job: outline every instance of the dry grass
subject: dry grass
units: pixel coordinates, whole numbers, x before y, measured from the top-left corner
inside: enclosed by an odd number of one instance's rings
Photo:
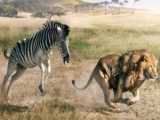
[[[91,28],[79,28],[73,29],[73,31],[71,35],[71,48],[73,48],[79,55],[80,53],[83,58],[98,58],[106,54],[113,53],[117,53],[119,54],[125,51],[133,49],[139,49],[144,48],[148,49],[156,54],[157,57],[159,57],[159,50],[160,40],[159,42],[160,34],[159,36],[160,29],[159,22],[155,22],[152,26],[152,24],[147,24],[146,21],[139,23],[138,18],[137,23],[137,25],[132,25],[133,22],[131,18],[127,23],[125,18],[124,16],[124,21],[120,20],[122,24],[118,24],[119,21],[117,19],[117,25],[115,25],[113,21],[112,25],[111,23],[104,24],[96,23],[95,27]]]
[[[76,120],[74,119],[80,120],[80,117],[77,113],[76,115],[76,111],[75,107],[65,102],[61,101],[57,99],[51,99],[53,100],[46,101],[42,101],[42,103],[36,104],[31,108],[33,109],[28,108],[27,106],[23,106],[13,105],[0,106],[0,112],[1,116],[0,119],[7,120],[8,118],[12,120],[46,120]]]
[[[21,18],[23,19],[16,18],[18,19],[8,18],[0,18],[0,30],[1,28],[0,35],[0,47],[1,49],[5,47],[13,46],[14,45],[16,41],[21,40],[25,37],[30,34],[41,25],[44,21],[43,19],[32,19],[34,18],[25,19]]]
[[[69,15],[58,18],[61,21],[70,25],[71,26],[70,43],[71,53],[73,58],[88,59],[95,59],[107,54],[111,53],[115,53],[120,54],[120,53],[131,49],[135,49],[146,48],[155,53],[157,57],[159,57],[160,45],[160,40],[159,42],[160,36],[160,16],[139,14],[133,15],[121,15],[111,16],[97,15],[91,16],[79,14],[77,15]],[[14,120],[23,120],[21,119],[28,120],[79,120],[86,119],[88,113],[86,113],[81,116],[81,113],[77,110],[75,106],[69,103],[62,100],[58,100],[53,98],[52,100],[48,99],[39,103],[38,103],[30,108],[27,106],[0,106],[0,119],[7,120],[9,119]],[[37,30],[45,20],[46,19],[35,19],[31,18],[25,19],[20,19],[0,18],[0,48],[9,47],[14,45],[16,41],[20,40],[29,35],[33,32]],[[95,120],[104,118],[100,116],[101,117],[95,117]]]
[[[87,58],[96,58],[105,54],[114,52],[119,53],[126,50],[130,49],[147,48],[149,49],[158,55],[156,52],[160,43],[159,40],[160,25],[159,20],[160,20],[160,16],[152,15],[145,15],[139,13],[135,15],[117,15],[113,16],[97,15],[91,16],[82,14],[74,15],[73,14],[65,16],[58,18],[53,18],[68,24],[72,27],[70,36],[71,40],[71,47],[72,51],[76,51],[79,54],[83,54],[80,56]],[[15,41],[20,40],[29,35],[34,31],[41,26],[41,24],[45,22],[45,19],[35,19],[31,18],[25,19],[20,19],[0,18],[0,29],[1,27],[0,36],[0,47],[14,45]]]

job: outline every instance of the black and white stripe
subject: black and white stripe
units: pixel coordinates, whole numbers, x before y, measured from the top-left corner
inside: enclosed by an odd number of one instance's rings
[[[52,47],[57,44],[59,47],[61,51],[63,58],[64,63],[69,62],[69,56],[70,58],[68,44],[69,26],[66,25],[56,21],[47,21],[42,27],[40,30],[35,33],[30,37],[26,38],[20,42],[17,42],[15,46],[16,47],[13,47],[8,58],[9,59],[7,72],[5,76],[4,80],[2,84],[2,92],[4,92],[4,97],[7,96],[9,89],[13,81],[19,77],[22,72],[23,71],[27,68],[32,67],[39,66],[41,70],[42,76],[39,87],[40,92],[43,93],[44,91],[44,87],[43,83],[45,79],[46,80],[48,76],[48,72],[50,72],[50,65],[49,54]],[[11,80],[7,80],[10,78],[11,76]],[[9,82],[9,84],[6,83]]]
[[[60,36],[60,33],[61,35],[63,31],[61,30],[67,30],[63,32],[65,33],[64,37],[69,36],[68,35],[69,30],[67,26],[62,24],[58,22],[56,22],[50,21],[52,22],[47,22],[39,31],[34,34],[29,38],[27,38],[22,41],[17,43],[15,47],[13,48],[9,59],[16,64],[19,64],[26,67],[32,67],[39,64],[39,61],[37,61],[37,53],[40,49],[43,52],[48,54],[48,53],[53,45],[55,45],[56,42],[63,42],[63,38],[59,38],[64,36]]]

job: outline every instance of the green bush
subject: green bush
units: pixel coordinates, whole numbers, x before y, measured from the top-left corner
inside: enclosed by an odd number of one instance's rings
[[[46,17],[51,15],[55,15],[60,16],[65,15],[65,11],[64,8],[55,6],[51,8],[50,9],[37,11],[32,14],[33,17],[41,17],[39,18]]]
[[[17,12],[18,13],[16,9],[11,5],[7,4],[2,4],[0,7],[0,16],[7,17],[13,17],[17,16]]]

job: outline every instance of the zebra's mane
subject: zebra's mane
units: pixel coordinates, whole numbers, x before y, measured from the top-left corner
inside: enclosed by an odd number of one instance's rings
[[[57,27],[60,27],[62,30],[65,36],[68,36],[70,31],[69,26],[61,23],[57,21],[55,21],[51,20],[53,21],[48,21],[45,23],[43,25],[40,29],[29,36],[25,38],[24,39],[17,42],[17,44],[23,43],[21,44],[25,43],[24,42],[29,40],[35,37],[37,33],[38,35],[39,33],[40,32],[47,29],[57,29]]]
[[[66,36],[68,36],[70,31],[70,29],[68,25],[60,23],[59,21],[55,21],[51,20],[52,21],[47,21],[47,22],[43,24],[42,29],[48,29],[46,28],[50,29],[60,27]]]
[[[50,28],[54,28],[58,26],[60,27],[64,25],[63,24],[57,21],[48,21],[50,20],[46,21],[47,22],[43,24],[42,29]]]

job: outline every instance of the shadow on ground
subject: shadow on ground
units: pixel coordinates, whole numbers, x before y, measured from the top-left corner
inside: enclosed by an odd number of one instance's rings
[[[26,106],[21,106],[17,105],[7,104],[8,105],[1,104],[0,106],[0,110],[1,114],[3,112],[24,112],[29,110],[30,109]]]

